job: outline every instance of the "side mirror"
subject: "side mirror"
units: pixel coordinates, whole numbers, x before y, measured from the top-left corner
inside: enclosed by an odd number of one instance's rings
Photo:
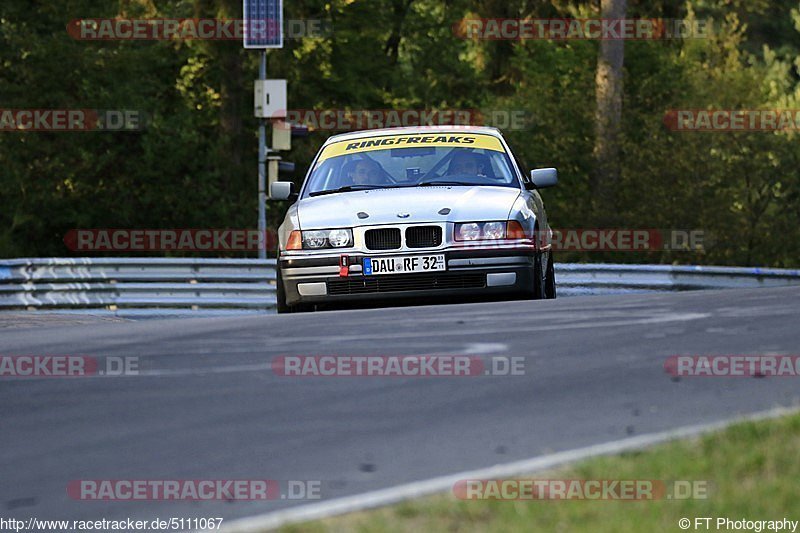
[[[277,181],[271,184],[270,191],[270,199],[275,200],[291,200],[297,197],[297,193],[295,193],[294,188],[295,186],[293,182]]]
[[[558,181],[558,171],[554,168],[545,168],[543,169],[536,169],[531,171],[531,182],[532,188],[541,189],[552,187],[557,185]]]

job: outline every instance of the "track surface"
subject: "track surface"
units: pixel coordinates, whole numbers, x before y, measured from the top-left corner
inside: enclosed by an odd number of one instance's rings
[[[327,312],[317,314],[50,325],[0,327],[0,355],[47,354],[140,357],[141,376],[120,378],[0,379],[0,517],[66,519],[204,517],[238,518],[305,502],[282,500],[263,502],[133,502],[73,501],[66,495],[67,482],[78,479],[239,479],[322,480],[322,496],[327,499],[623,438],[799,403],[798,379],[698,378],[673,381],[663,370],[664,358],[676,354],[800,354],[800,288],[775,289],[569,298],[553,301],[493,303]],[[455,378],[290,378],[274,375],[269,363],[276,355],[349,355],[453,354],[525,356],[526,371],[524,376]]]

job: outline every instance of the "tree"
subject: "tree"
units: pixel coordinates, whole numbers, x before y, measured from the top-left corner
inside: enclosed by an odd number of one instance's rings
[[[594,157],[595,165],[592,174],[592,188],[596,202],[604,214],[612,212],[608,207],[614,205],[614,188],[619,179],[620,169],[620,150],[619,138],[621,129],[622,113],[624,47],[624,39],[601,40],[596,73],[596,100]],[[627,11],[627,0],[601,0],[601,18],[606,19],[623,19]]]

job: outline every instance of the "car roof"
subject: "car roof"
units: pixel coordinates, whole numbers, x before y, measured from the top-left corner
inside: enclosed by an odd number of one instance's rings
[[[331,143],[368,137],[395,135],[429,134],[440,133],[459,133],[482,134],[494,136],[502,139],[502,135],[499,129],[492,127],[466,126],[453,125],[449,126],[426,126],[404,127],[387,128],[355,131],[334,135],[328,138],[324,144],[326,145]]]

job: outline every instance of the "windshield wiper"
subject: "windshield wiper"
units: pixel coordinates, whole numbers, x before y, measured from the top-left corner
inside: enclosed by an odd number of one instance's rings
[[[378,189],[384,187],[372,185],[349,185],[334,189],[316,191],[308,194],[312,197],[345,192]]]

